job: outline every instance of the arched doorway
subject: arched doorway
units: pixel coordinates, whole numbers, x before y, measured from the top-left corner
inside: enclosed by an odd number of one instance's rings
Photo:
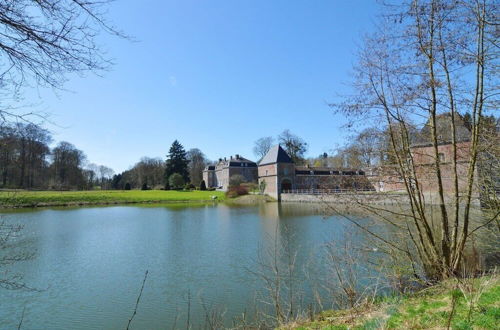
[[[288,190],[292,190],[292,184],[290,180],[288,179],[283,179],[281,183],[281,192],[287,191]]]

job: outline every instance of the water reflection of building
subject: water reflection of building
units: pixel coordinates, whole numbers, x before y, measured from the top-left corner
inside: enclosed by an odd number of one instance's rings
[[[262,203],[258,205],[259,209],[259,216],[264,219],[269,220],[281,220],[289,218],[299,217],[316,216],[324,216],[328,214],[328,208],[324,205],[320,203]]]

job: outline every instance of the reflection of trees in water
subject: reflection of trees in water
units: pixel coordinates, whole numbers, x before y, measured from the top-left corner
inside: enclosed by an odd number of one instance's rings
[[[407,206],[377,206],[375,215],[372,209],[354,208],[350,205],[340,205],[326,217],[328,207],[321,203],[315,204],[269,203],[259,206],[259,212],[267,221],[268,242],[261,249],[268,258],[260,258],[256,263],[260,272],[253,272],[264,284],[263,294],[268,294],[266,305],[275,307],[268,311],[276,323],[293,321],[294,317],[306,317],[309,310],[314,312],[328,308],[352,308],[354,311],[365,302],[375,299],[379,294],[393,291],[405,293],[428,283],[426,266],[419,259],[411,240],[411,236],[416,230],[406,216]],[[472,235],[464,255],[464,274],[480,273],[493,265],[498,265],[498,230],[495,223],[490,222],[491,214],[474,208],[471,217]],[[316,215],[325,216],[325,221],[334,221],[338,224],[327,243],[317,246],[311,246],[307,232],[309,226],[302,226],[306,217]],[[286,280],[287,264],[281,260],[287,260],[291,254],[294,258],[293,271],[294,280],[289,283],[297,283],[294,293],[298,297],[293,300],[297,302],[295,311],[291,312],[291,299],[287,297]],[[431,221],[432,226],[440,226],[434,219],[439,219],[439,208],[429,204],[425,214]],[[287,232],[300,233],[300,235],[287,235]]]
[[[420,271],[418,263],[412,265],[405,254],[389,248],[362,229],[356,226],[338,214],[328,215],[323,204],[266,203],[258,206],[231,207],[219,204],[215,209],[210,206],[196,209],[196,218],[208,221],[197,221],[193,228],[186,220],[194,214],[184,214],[177,208],[172,214],[168,250],[175,251],[174,255],[186,255],[182,250],[190,248],[192,242],[186,241],[185,245],[175,244],[174,236],[180,236],[188,231],[191,238],[204,233],[204,229],[214,218],[212,214],[219,220],[214,234],[218,237],[236,234],[226,229],[237,220],[234,215],[249,215],[249,221],[259,221],[254,225],[260,233],[254,237],[264,239],[260,247],[260,255],[253,260],[241,263],[240,273],[245,273],[243,263],[249,266],[254,273],[258,286],[247,277],[241,285],[259,288],[254,301],[247,304],[245,312],[237,317],[236,324],[253,324],[264,319],[269,324],[311,317],[323,309],[345,307],[361,308],[366,301],[371,301],[382,292],[395,291],[406,291],[421,283],[414,278],[413,271]],[[192,290],[190,299],[193,327],[221,323],[224,317],[224,326],[231,326],[235,315],[230,313],[233,306],[210,300],[214,295],[214,287],[198,291]],[[400,247],[411,250],[404,230],[387,224],[359,209],[351,208],[342,211],[360,224]],[[489,233],[479,230],[475,239],[477,250],[482,252],[483,246],[491,251],[496,251]],[[186,324],[187,303],[182,298],[178,299],[178,310],[177,325]],[[479,209],[474,215],[478,225],[485,219]],[[404,220],[392,215],[393,221],[404,224]],[[384,207],[388,212],[396,213],[395,207]],[[174,277],[165,277],[169,281],[180,281]],[[137,288],[139,288],[141,279],[137,277]],[[280,311],[277,315],[275,308],[278,304]],[[429,208],[429,219],[434,210]],[[260,219],[254,216],[258,209]],[[496,228],[487,226],[484,231]],[[180,263],[194,262],[184,260]]]
[[[21,244],[22,238],[23,225],[14,224],[10,224],[2,220],[0,223],[0,285],[1,289],[18,290],[22,289],[27,290],[33,290],[23,280],[23,274],[11,271],[10,267],[16,263],[33,259],[35,255],[33,251],[25,249]]]

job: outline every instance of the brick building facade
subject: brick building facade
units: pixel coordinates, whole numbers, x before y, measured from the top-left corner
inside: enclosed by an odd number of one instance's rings
[[[259,185],[264,185],[264,192],[269,195],[279,200],[282,193],[290,191],[303,190],[374,190],[371,184],[367,179],[364,172],[360,170],[346,169],[340,169],[325,167],[296,166],[286,152],[278,144],[270,149],[258,164],[258,175]]]
[[[297,190],[374,190],[373,187],[366,177],[364,172],[360,170],[344,169],[339,169],[324,167],[296,166],[286,152],[281,146],[277,145],[270,149],[268,153],[261,159],[258,165],[256,163],[237,155],[228,159],[219,159],[218,164],[207,166],[203,172],[203,178],[208,188],[215,188],[223,190],[227,190],[229,186],[229,181],[232,176],[237,174],[243,176],[247,182],[258,182],[260,187],[264,186],[264,193],[265,193],[279,200],[282,192]]]
[[[437,192],[438,190],[435,161],[435,154],[433,145],[418,145],[412,147],[412,153],[415,164],[417,164],[416,171],[416,175],[422,190],[422,191]],[[443,188],[444,192],[450,194],[454,192],[453,150],[453,144],[449,143],[438,144],[438,154]],[[457,151],[457,164],[458,186],[459,192],[465,192],[467,188],[467,174],[469,166],[470,148],[470,142],[466,141],[456,143]],[[477,173],[474,173],[474,174],[477,179]]]
[[[248,182],[258,183],[265,193],[279,200],[282,193],[300,190],[332,190],[336,191],[349,190],[370,190],[381,192],[406,191],[404,181],[398,172],[397,166],[393,165],[382,166],[365,170],[353,169],[341,169],[326,167],[296,166],[284,149],[276,145],[257,163],[237,155],[228,159],[220,159],[216,164],[206,167],[202,175],[208,188],[216,188],[222,190],[228,190],[230,178],[234,175],[240,175]],[[433,146],[428,144],[416,144],[410,148],[415,166],[416,176],[423,193],[436,193],[438,190]],[[451,143],[441,143],[438,147],[443,186],[445,193],[450,194],[454,193],[453,148]],[[459,191],[464,193],[467,186],[467,174],[469,163],[470,142],[462,141],[457,144],[457,166]]]
[[[434,193],[438,192],[435,156],[434,147],[430,144],[416,144],[411,147],[411,152],[415,169],[415,174],[420,187],[421,191],[425,193]],[[402,177],[399,175],[397,166],[393,165],[387,165],[367,170],[367,177],[378,192],[406,191],[405,185]],[[453,154],[453,143],[442,142],[438,146],[438,154],[442,181],[445,194],[453,194],[455,190],[454,185]],[[465,192],[467,188],[467,174],[469,165],[470,149],[470,141],[461,141],[456,144],[457,150],[457,171],[459,192]],[[473,175],[477,178],[477,172]]]

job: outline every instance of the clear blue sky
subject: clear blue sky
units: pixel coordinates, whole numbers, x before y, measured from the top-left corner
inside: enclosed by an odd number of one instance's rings
[[[187,149],[197,147],[211,160],[238,153],[253,160],[252,148],[255,140],[264,136],[275,136],[287,128],[310,143],[308,156],[315,156],[342,143],[347,133],[340,129],[346,120],[333,114],[326,102],[336,101],[336,94],[347,92],[357,47],[361,41],[362,34],[371,31],[378,7],[373,0],[288,1],[282,0],[245,1],[157,0],[119,0],[110,7],[109,18],[118,26],[138,40],[133,42],[107,37],[102,40],[109,55],[115,59],[116,65],[102,76],[72,77],[66,86],[71,92],[39,91],[43,109],[52,113],[52,120],[60,126],[50,126],[56,141],[67,140],[84,151],[90,161],[112,167],[117,172],[127,169],[143,156],[165,157],[173,140],[178,139]]]

